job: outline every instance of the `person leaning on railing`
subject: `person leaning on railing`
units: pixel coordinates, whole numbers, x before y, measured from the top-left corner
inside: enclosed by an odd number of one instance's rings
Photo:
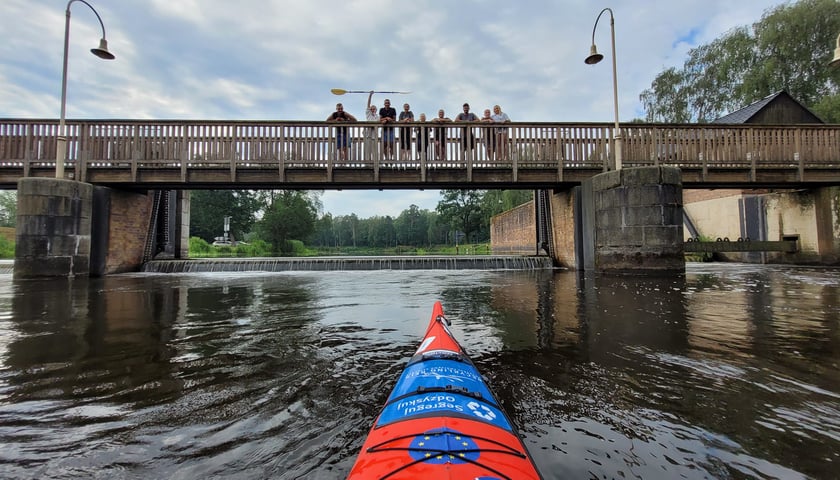
[[[446,160],[446,149],[447,145],[446,132],[446,128],[441,125],[452,122],[451,118],[446,117],[443,109],[439,109],[437,117],[431,120],[431,122],[440,125],[434,129],[434,142],[436,149],[436,154],[437,160],[442,162]]]
[[[347,152],[350,142],[347,127],[336,127],[336,145],[340,161],[347,161]],[[331,114],[326,120],[328,122],[356,122],[357,120],[353,115],[346,112],[344,112],[342,103],[338,103],[336,106],[336,111]]]
[[[410,160],[411,142],[411,134],[412,129],[409,127],[404,127],[400,129],[400,160],[405,161]],[[405,102],[402,113],[401,111],[398,119],[399,123],[409,123],[414,121],[414,115],[410,108],[409,104]]]
[[[380,109],[379,113],[380,121],[383,125],[382,133],[383,151],[384,155],[387,160],[394,160],[394,147],[395,139],[394,128],[388,125],[396,122],[397,113],[395,109],[390,106],[390,100],[386,98],[384,101],[384,107]]]
[[[496,130],[496,147],[497,159],[501,161],[507,161],[509,153],[508,148],[508,127],[498,127]],[[494,123],[510,123],[511,121],[508,115],[504,113],[499,105],[495,105],[493,108],[493,114],[491,117]]]
[[[475,147],[475,136],[472,128],[468,127],[464,127],[462,133],[461,143],[464,154],[464,158],[466,159],[468,155],[467,151],[472,151]],[[467,103],[463,103],[463,112],[457,115],[455,119],[456,122],[477,122],[479,119],[475,114],[470,112],[470,105]]]
[[[378,147],[376,129],[375,127],[366,127],[364,131],[365,143],[365,152],[367,161],[371,161],[375,158]],[[377,112],[376,106],[371,104],[371,102],[374,91],[370,91],[367,103],[366,112],[366,121],[379,123],[380,118]]]
[[[487,160],[492,163],[495,159],[497,138],[496,137],[495,128],[485,127],[481,129],[482,140],[485,145]],[[479,121],[485,124],[494,123],[489,109],[485,109],[482,117]]]
[[[419,160],[428,160],[428,149],[430,141],[430,129],[426,124],[427,120],[424,112],[419,115],[419,122],[424,125],[415,128],[416,134],[416,142],[418,157]]]

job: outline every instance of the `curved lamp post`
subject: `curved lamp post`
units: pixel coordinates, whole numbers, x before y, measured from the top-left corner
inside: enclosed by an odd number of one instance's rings
[[[619,126],[617,83],[616,53],[615,44],[615,35],[613,11],[609,8],[604,8],[599,14],[593,27],[592,38],[592,42],[590,50],[590,55],[585,59],[585,63],[591,65],[598,63],[603,59],[603,55],[598,52],[594,40],[596,28],[601,17],[605,12],[609,12],[610,16],[610,21],[612,52],[613,88],[615,123],[614,127],[615,151],[615,169],[619,171],[622,167],[622,141]]]
[[[98,47],[91,49],[91,52],[98,57],[107,60],[111,60],[116,57],[108,51],[104,25],[99,15],[96,11],[86,0],[70,0],[67,5],[66,10],[66,16],[64,42],[61,99],[61,105],[58,136],[56,150],[56,178],[64,178],[64,162],[66,155],[66,127],[65,122],[68,61],[69,30],[70,24],[70,7],[75,1],[79,1],[87,6],[93,11],[100,23],[102,30],[102,36]]]
[[[836,68],[840,68],[840,35],[838,35],[836,43],[836,47],[834,52],[834,56],[833,60],[829,63],[829,66]]]

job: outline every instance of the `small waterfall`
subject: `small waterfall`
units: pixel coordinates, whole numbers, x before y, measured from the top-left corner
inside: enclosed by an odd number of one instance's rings
[[[245,272],[254,271],[270,272],[291,271],[339,271],[382,270],[531,270],[553,269],[551,258],[543,256],[391,256],[389,257],[324,257],[278,258],[231,258],[172,260],[152,260],[143,264],[142,272],[161,273]]]

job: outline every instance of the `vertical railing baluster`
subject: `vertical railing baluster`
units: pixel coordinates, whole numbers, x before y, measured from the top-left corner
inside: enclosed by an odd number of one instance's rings
[[[287,158],[286,147],[286,125],[279,125],[279,137],[278,164],[278,173],[280,182],[285,182],[285,163]]]
[[[33,139],[33,135],[34,125],[28,123],[26,126],[26,142],[24,155],[23,176],[26,177],[30,177],[30,170],[32,161]]]

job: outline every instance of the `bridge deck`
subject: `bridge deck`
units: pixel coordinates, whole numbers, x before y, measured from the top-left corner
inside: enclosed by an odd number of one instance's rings
[[[546,188],[577,184],[608,169],[614,154],[611,124],[530,123],[518,122],[505,125],[455,124],[439,127],[428,123],[405,128],[396,127],[395,151],[404,138],[409,142],[406,156],[386,160],[381,149],[381,127],[364,122],[336,126],[326,122],[244,121],[155,121],[89,120],[68,122],[66,170],[68,177],[105,186],[146,188],[448,188],[469,186],[477,188]],[[840,125],[757,126],[753,125],[669,125],[622,124],[623,167],[671,165],[682,169],[684,185],[691,187],[787,187],[840,184]],[[58,124],[54,120],[0,119],[0,188],[13,188],[21,177],[54,177]],[[346,128],[352,141],[344,159],[336,149],[336,128]],[[463,137],[469,130],[475,139],[474,148],[463,150]]]

